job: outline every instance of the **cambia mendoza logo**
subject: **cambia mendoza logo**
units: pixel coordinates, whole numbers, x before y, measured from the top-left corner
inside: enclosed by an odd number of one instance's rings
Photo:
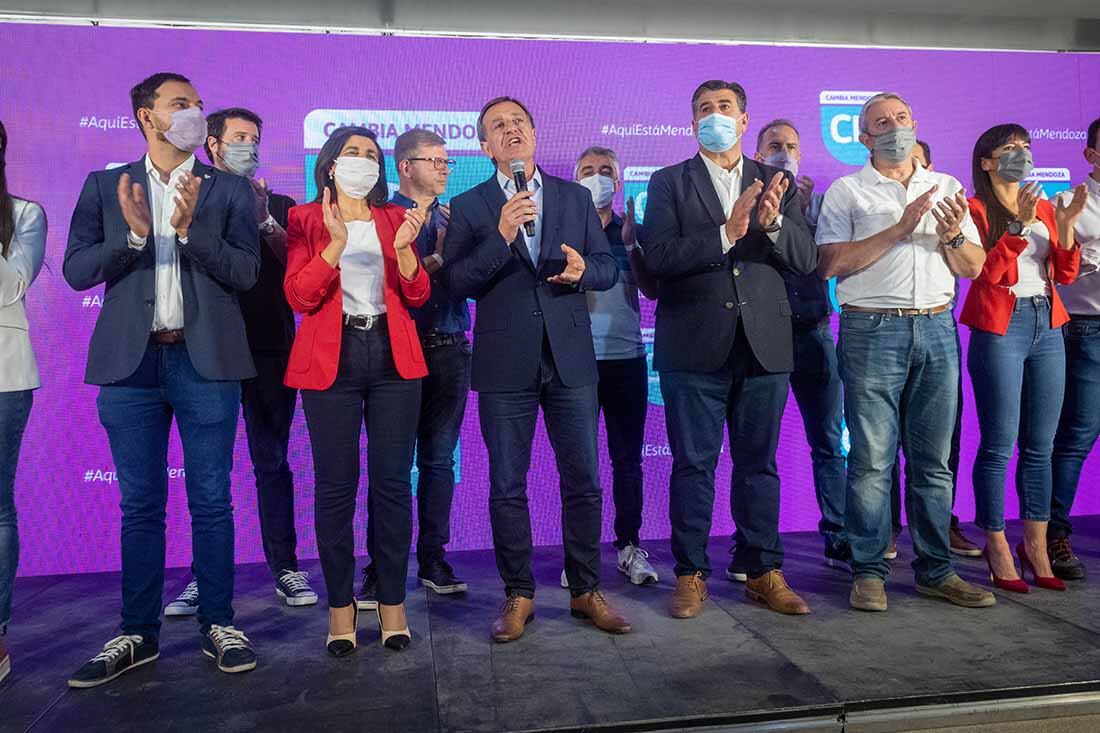
[[[1024,182],[1039,182],[1045,197],[1052,199],[1061,192],[1072,188],[1069,168],[1034,168]]]
[[[821,135],[826,148],[835,159],[849,165],[863,165],[868,157],[868,151],[859,140],[859,113],[863,104],[878,92],[864,91],[827,91],[820,91],[819,99],[821,114]]]
[[[384,151],[392,151],[396,138],[401,134],[413,128],[427,129],[440,135],[445,140],[448,152],[481,151],[476,129],[477,111],[384,110],[315,109],[308,113],[304,120],[304,147],[308,150],[320,149],[328,138],[338,128],[348,126],[363,126],[375,132]]]

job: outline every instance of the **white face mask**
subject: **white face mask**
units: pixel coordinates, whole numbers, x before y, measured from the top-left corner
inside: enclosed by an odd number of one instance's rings
[[[368,158],[345,156],[336,158],[336,165],[334,173],[334,179],[339,190],[346,195],[354,199],[364,199],[374,187],[379,179],[380,169],[378,163]]]
[[[795,157],[784,151],[771,154],[764,158],[764,163],[771,166],[787,170],[793,176],[797,176],[799,167],[799,162]]]
[[[592,196],[594,205],[598,209],[606,208],[611,203],[615,190],[615,179],[604,175],[591,175],[579,180],[578,183],[588,189]]]

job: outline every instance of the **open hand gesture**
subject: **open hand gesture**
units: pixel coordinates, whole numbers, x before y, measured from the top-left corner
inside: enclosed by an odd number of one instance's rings
[[[729,217],[725,225],[727,237],[730,242],[735,242],[747,233],[752,210],[763,189],[763,182],[757,180],[738,197],[733,206]]]
[[[566,244],[562,243],[561,248],[566,258],[566,264],[561,274],[547,278],[548,282],[556,284],[571,285],[578,284],[585,270],[585,262],[582,256],[575,250]]]
[[[900,220],[896,225],[900,240],[908,237],[916,230],[924,216],[933,208],[932,198],[938,189],[938,185],[934,185],[926,192],[908,204],[905,208]]]
[[[197,205],[202,178],[189,173],[183,173],[176,186],[175,209],[171,218],[170,222],[178,237],[185,238],[192,222]]]
[[[121,212],[128,226],[134,234],[143,239],[149,236],[152,226],[149,208],[143,187],[137,183],[132,183],[129,173],[124,173],[120,178],[117,191]]]
[[[936,231],[941,243],[946,243],[956,238],[961,232],[961,224],[965,220],[968,210],[968,206],[964,192],[960,190],[954,196],[943,199],[930,210],[937,222]]]
[[[765,229],[773,226],[776,219],[781,212],[782,200],[789,186],[789,181],[783,173],[776,173],[772,179],[762,197],[758,211],[758,222],[761,228]]]
[[[426,210],[418,208],[410,208],[405,211],[405,218],[395,234],[394,247],[399,252],[408,248],[417,237],[426,219]]]

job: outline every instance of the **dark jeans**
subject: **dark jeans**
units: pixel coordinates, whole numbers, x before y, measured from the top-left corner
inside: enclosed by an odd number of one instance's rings
[[[598,390],[598,402],[604,416],[609,456],[612,464],[615,513],[615,548],[622,549],[630,544],[639,545],[639,534],[642,522],[643,491],[642,452],[648,404],[648,370],[646,358],[642,356],[634,359],[597,361],[599,377]]]
[[[422,381],[422,392],[417,441],[417,464],[418,468],[417,499],[419,530],[416,550],[418,565],[422,568],[434,561],[443,560],[445,547],[450,539],[450,517],[455,485],[454,455],[461,431],[469,391],[471,354],[469,343],[432,347],[424,351],[429,373]]]
[[[156,638],[159,634],[165,559],[165,522],[167,498],[167,451],[171,424],[174,416],[184,451],[185,482],[192,525],[193,567],[200,597],[198,619],[204,633],[212,624],[226,626],[233,624],[234,550],[234,528],[230,481],[240,399],[240,382],[206,380],[195,371],[184,343],[167,346],[149,345],[138,369],[127,378],[101,388],[97,400],[100,420],[107,432],[121,492],[122,526],[122,633]]]
[[[5,635],[10,616],[12,601],[12,590],[19,559],[19,543],[14,488],[18,461],[24,433],[33,401],[33,390],[23,390],[10,392],[0,392],[0,636]]]
[[[952,507],[957,495],[958,481],[958,473],[961,451],[961,436],[963,412],[963,390],[962,369],[960,364],[958,385],[957,389],[958,407],[956,411],[955,422],[951,440],[948,464],[952,477]],[[899,439],[896,456],[891,475],[891,506],[892,528],[894,534],[899,534],[902,529],[901,509],[902,501],[901,461],[902,447]],[[951,521],[951,527],[957,527],[959,523],[958,515],[952,514]],[[961,342],[956,329],[956,342],[960,357],[962,352]],[[905,478],[907,484],[910,480],[909,472],[907,467]]]
[[[724,427],[728,427],[733,470],[731,485],[731,512],[736,525],[734,560],[755,578],[782,566],[783,552],[778,530],[780,484],[775,454],[788,392],[788,373],[766,373],[753,356],[740,325],[728,361],[721,369],[710,373],[667,371],[660,374],[661,391],[665,404],[667,429],[673,460],[670,487],[671,544],[677,576],[711,572],[706,547],[712,523],[715,471],[722,444]]]
[[[1003,336],[978,329],[971,330],[967,363],[973,387],[980,429],[980,442],[973,469],[977,525],[986,531],[1004,531],[1004,500],[1007,466],[1018,445],[1019,456],[1016,469],[1016,489],[1020,499],[1020,517],[1025,520],[1044,522],[1049,520],[1052,482],[1051,456],[1065,389],[1065,348],[1061,331],[1051,327],[1051,306],[1048,298],[1041,296],[1034,298],[1018,298],[1007,331]]]
[[[815,492],[821,513],[819,531],[831,547],[847,543],[845,523],[846,460],[841,448],[843,412],[842,389],[838,370],[836,350],[830,323],[826,320],[812,328],[794,328],[794,371],[790,376],[790,386],[801,414],[808,443],[810,447]]]
[[[284,571],[297,569],[293,476],[287,459],[290,431],[297,399],[297,391],[283,384],[288,360],[287,353],[252,353],[258,376],[242,383],[242,406],[249,451],[256,481],[258,509],[264,553],[269,567],[276,578]]]
[[[337,375],[332,386],[324,390],[301,390],[313,457],[315,476],[315,526],[318,548],[330,608],[342,608],[352,603],[355,570],[353,526],[360,473],[360,435],[365,422],[368,441],[368,513],[376,528],[372,556],[378,575],[378,602],[395,606],[404,602],[412,524],[411,471],[420,403],[421,381],[401,379],[393,361],[388,332],[384,326],[367,331],[344,327]]]
[[[1068,538],[1072,531],[1070,516],[1083,465],[1100,433],[1100,318],[1074,317],[1063,327],[1066,361],[1066,387],[1060,421],[1054,443],[1052,465],[1052,499],[1048,538]]]
[[[562,504],[562,531],[565,556],[564,568],[573,597],[595,590],[599,586],[602,497],[599,483],[597,423],[597,384],[566,388],[557,374],[548,344],[544,340],[542,361],[538,382],[519,392],[479,392],[479,417],[490,465],[489,511],[497,566],[507,593],[534,598],[535,582],[531,567],[532,543],[527,491],[527,475],[538,414],[541,405],[548,436],[554,451],[559,475]]]
[[[887,578],[891,564],[884,557],[890,541],[890,476],[900,436],[911,478],[905,494],[910,533],[916,556],[913,566],[918,584],[935,586],[954,574],[949,551],[951,476],[947,463],[950,447],[950,432],[956,415],[959,360],[955,322],[949,310],[930,316],[913,317],[846,311],[841,314],[839,364],[844,386],[845,412],[850,432],[846,523],[852,554],[852,569],[855,576]]]

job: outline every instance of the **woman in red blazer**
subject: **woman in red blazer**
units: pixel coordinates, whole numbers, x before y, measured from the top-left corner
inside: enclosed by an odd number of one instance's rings
[[[1016,484],[1025,539],[1015,548],[1023,574],[1030,571],[1039,587],[1064,590],[1064,584],[1053,576],[1045,545],[1052,487],[1051,454],[1064,392],[1065,358],[1060,326],[1069,320],[1053,283],[1069,284],[1076,278],[1081,255],[1073,240],[1073,226],[1084,205],[1084,196],[1077,196],[1071,205],[1054,207],[1041,197],[1038,184],[1020,185],[1032,169],[1029,134],[1021,125],[1007,124],[988,129],[975,144],[971,161],[975,195],[970,201],[970,210],[988,255],[982,272],[971,284],[959,321],[971,327],[967,362],[982,436],[973,471],[977,523],[986,533],[985,555],[994,585],[1008,591],[1027,592],[1030,588],[1017,572],[1005,534],[1004,499],[1007,465],[1017,444],[1019,451]]]
[[[420,401],[420,378],[428,374],[416,330],[407,309],[425,304],[430,294],[429,275],[421,268],[413,243],[424,221],[424,212],[385,204],[388,194],[382,153],[373,132],[360,126],[337,129],[320,150],[315,169],[318,197],[313,203],[292,208],[289,214],[285,292],[292,309],[304,315],[292,348],[285,382],[301,391],[314,462],[316,538],[329,601],[328,651],[337,657],[349,654],[356,648],[357,609],[353,593],[355,569],[353,523],[360,472],[360,431],[366,421],[370,520],[375,531],[371,551],[378,577],[377,612],[384,645],[403,650],[411,639],[403,607],[412,524],[411,473]]]

